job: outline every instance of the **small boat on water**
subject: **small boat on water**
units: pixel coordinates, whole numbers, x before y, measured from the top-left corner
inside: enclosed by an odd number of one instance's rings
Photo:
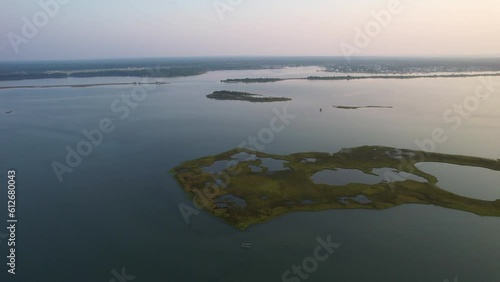
[[[252,246],[252,244],[250,243],[242,243],[241,247],[245,249],[250,249]]]

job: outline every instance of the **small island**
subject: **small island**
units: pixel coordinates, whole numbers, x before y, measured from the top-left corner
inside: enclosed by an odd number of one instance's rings
[[[377,108],[390,109],[394,107],[390,106],[335,106],[335,105],[331,107],[333,107],[339,109],[349,110],[362,109],[373,108]]]
[[[415,163],[423,161],[418,156],[425,156],[425,162],[437,162],[485,168],[500,171],[500,160],[496,160],[464,156],[433,153],[377,146],[366,146],[350,149],[344,149],[334,154],[312,152],[287,155],[275,155],[243,149],[235,149],[219,154],[185,162],[171,170],[182,187],[198,206],[238,229],[244,230],[251,225],[264,222],[293,211],[317,211],[333,209],[369,209],[380,210],[407,204],[417,204],[432,205],[468,212],[483,216],[500,216],[500,200],[488,201],[465,197],[443,190],[437,186],[437,178],[418,169]],[[355,176],[353,181],[348,183],[326,183],[324,175],[332,173],[346,173],[351,176]],[[341,180],[347,177],[336,177]]]
[[[207,98],[217,100],[245,101],[257,103],[260,102],[276,102],[291,101],[292,99],[284,97],[275,97],[265,96],[257,94],[253,94],[245,92],[241,92],[233,91],[221,90],[223,91],[216,91],[211,94],[206,96]]]
[[[285,80],[287,79],[275,78],[245,78],[241,79],[228,79],[220,81],[223,83],[263,83],[276,82]]]

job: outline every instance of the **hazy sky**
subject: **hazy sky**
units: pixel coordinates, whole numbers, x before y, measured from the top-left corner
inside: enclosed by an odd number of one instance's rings
[[[484,56],[500,54],[500,0],[399,0],[403,9],[400,14],[393,14],[391,22],[360,48],[354,42],[357,27],[363,30],[373,18],[372,12],[385,11],[390,0],[64,0],[67,4],[59,4],[59,10],[43,19],[46,13],[39,3],[57,1],[53,0],[0,0],[0,60],[65,59],[140,57],[209,56],[238,56],[242,55],[283,56],[295,55],[306,56],[339,56],[343,54],[340,47],[342,42],[357,48],[356,56],[381,56]],[[23,34],[24,18],[40,26],[36,32]],[[11,41],[18,47],[18,54],[14,50]],[[219,3],[219,11],[213,6]]]

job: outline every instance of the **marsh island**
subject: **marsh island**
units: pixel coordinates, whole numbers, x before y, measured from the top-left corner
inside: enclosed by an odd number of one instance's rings
[[[312,152],[287,155],[275,155],[243,149],[235,149],[219,154],[185,162],[171,170],[182,187],[192,198],[195,204],[240,230],[245,230],[248,226],[266,221],[291,211],[316,211],[332,209],[385,209],[406,204],[419,204],[432,205],[469,212],[483,216],[500,216],[500,200],[488,201],[465,197],[443,190],[437,186],[437,178],[418,169],[416,164],[422,162],[433,162],[485,168],[500,171],[500,160],[496,160],[464,156],[433,153],[376,146],[365,146],[351,149],[344,149],[334,154]]]
[[[290,101],[290,98],[282,97],[277,97],[265,96],[258,94],[253,94],[245,92],[230,91],[224,90],[222,91],[216,91],[211,94],[206,96],[207,98],[217,100],[230,100],[237,101],[260,102],[275,102]]]

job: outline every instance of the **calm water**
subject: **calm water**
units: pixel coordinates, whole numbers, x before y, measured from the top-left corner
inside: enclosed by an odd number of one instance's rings
[[[354,169],[341,169],[340,168],[333,170],[323,170],[318,172],[311,176],[312,181],[317,184],[324,184],[336,186],[343,186],[352,183],[371,184],[369,185],[385,182],[394,182],[410,180],[421,182],[428,182],[426,179],[410,173],[402,172],[392,168],[377,168],[372,170],[372,174],[367,174],[360,170]],[[387,174],[393,176],[391,179],[386,179]]]
[[[382,182],[383,178],[377,176],[364,173],[360,170],[350,169],[338,169],[334,170],[323,170],[318,172],[311,176],[312,181],[316,184],[324,184],[336,186],[341,186],[353,183],[370,184],[374,184]]]
[[[434,175],[438,178],[438,186],[444,189],[459,195],[485,200],[492,201],[500,199],[500,172],[478,167],[461,166],[451,164],[435,163],[421,163],[417,165],[419,169],[427,173]]]
[[[366,145],[382,145],[415,149],[415,139],[429,138],[433,129],[442,127],[449,139],[436,147],[436,151],[494,158],[500,158],[497,142],[500,138],[500,95],[494,95],[455,131],[441,119],[443,112],[473,93],[478,82],[477,78],[455,79],[328,81],[289,81],[270,84],[221,84],[219,80],[234,77],[300,77],[317,74],[315,68],[279,70],[216,72],[197,77],[169,79],[170,84],[156,88],[123,120],[109,108],[114,100],[130,93],[133,87],[117,87],[5,90],[0,91],[0,181],[5,182],[7,168],[17,168],[18,192],[18,273],[14,280],[1,272],[1,281],[39,282],[81,282],[111,281],[111,269],[126,268],[126,273],[137,277],[134,281],[280,281],[282,273],[310,256],[317,245],[316,238],[329,236],[342,246],[310,276],[309,281],[441,281],[459,276],[459,281],[498,281],[500,274],[500,218],[490,218],[429,206],[410,205],[382,211],[335,211],[293,213],[240,232],[204,212],[192,216],[190,225],[185,224],[177,205],[190,202],[169,172],[171,168],[184,161],[229,150],[270,125],[274,108],[281,111],[284,105],[296,118],[264,148],[264,152],[282,154],[306,151],[336,152],[339,148]],[[112,119],[116,128],[72,173],[65,174],[63,183],[59,183],[51,167],[53,161],[64,162],[66,145],[74,148],[83,137],[80,131],[95,129],[103,117]],[[214,91],[223,89],[290,97],[294,100],[287,103],[258,104],[209,100],[204,97]],[[4,82],[0,85],[138,81],[134,78],[99,78]],[[330,105],[387,105],[395,109],[339,110]],[[2,239],[0,263],[5,266],[7,248]],[[242,242],[250,242],[254,245],[249,251],[240,248]],[[6,192],[0,195],[0,208],[5,208]],[[0,221],[5,222],[6,213],[1,212]]]

